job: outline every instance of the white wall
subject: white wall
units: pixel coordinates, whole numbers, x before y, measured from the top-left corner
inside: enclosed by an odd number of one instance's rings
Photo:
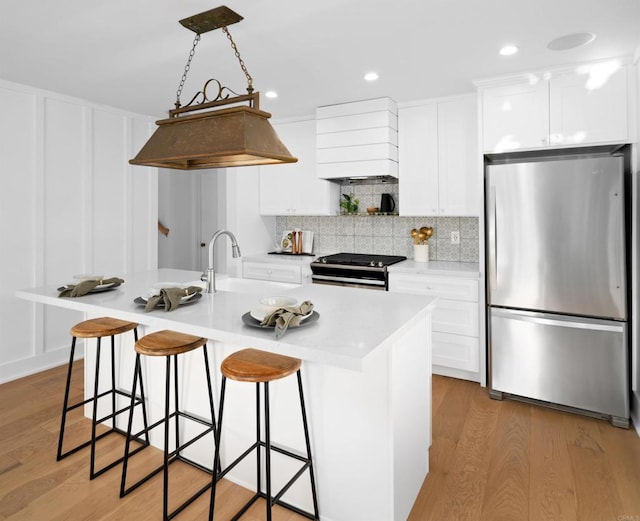
[[[158,219],[166,227],[170,229],[168,236],[158,233],[158,267],[167,268],[198,270],[200,264],[198,244],[199,240],[198,233],[200,218],[199,194],[200,190],[200,172],[186,172],[179,170],[160,169],[158,175]]]
[[[62,363],[68,358],[69,329],[84,316],[71,310],[52,309],[17,299],[14,295],[17,289],[45,285],[56,287],[72,281],[72,275],[80,273],[100,273],[108,277],[128,272],[155,268],[157,264],[157,169],[130,166],[127,162],[145,142],[153,128],[153,119],[50,92],[0,80],[0,103],[4,110],[0,125],[0,239],[2,243],[0,268],[0,383]]]

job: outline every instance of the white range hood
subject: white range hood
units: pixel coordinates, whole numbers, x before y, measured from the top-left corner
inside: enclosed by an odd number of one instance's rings
[[[360,179],[373,179],[398,178],[397,105],[392,99],[386,97],[369,100],[320,107],[316,109],[317,172],[319,178],[337,181]]]

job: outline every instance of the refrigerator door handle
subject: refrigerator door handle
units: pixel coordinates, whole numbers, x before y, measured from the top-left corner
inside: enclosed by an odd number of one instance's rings
[[[488,227],[488,238],[489,246],[488,250],[489,260],[489,286],[491,290],[497,290],[497,284],[497,213],[496,190],[495,186],[490,186],[489,198]]]
[[[616,332],[620,332],[624,331],[624,324],[616,325],[604,324],[600,321],[589,321],[589,319],[584,319],[584,321],[566,320],[560,320],[546,317],[540,314],[532,313],[502,310],[493,308],[493,314],[502,317],[536,324],[577,329],[605,331]]]

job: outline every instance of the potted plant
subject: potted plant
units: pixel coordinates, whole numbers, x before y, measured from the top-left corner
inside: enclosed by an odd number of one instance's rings
[[[353,193],[348,194],[342,194],[343,199],[340,203],[340,207],[343,208],[345,213],[350,214],[357,214],[359,206],[359,199],[355,198]]]

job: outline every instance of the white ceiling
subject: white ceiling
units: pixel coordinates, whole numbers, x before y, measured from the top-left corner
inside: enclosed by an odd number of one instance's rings
[[[199,0],[0,0],[0,78],[86,99],[143,114],[162,116],[173,106],[176,90],[195,35],[177,20],[224,4],[244,16],[244,21],[229,27],[256,87],[261,93],[273,89],[279,93],[278,100],[261,99],[261,108],[273,113],[274,118],[313,114],[316,106],[386,96],[402,102],[474,91],[472,80],[572,63],[634,54],[640,50],[640,0],[228,0],[224,3]],[[196,93],[211,76],[242,94],[247,84],[224,34],[219,30],[202,35],[182,97],[183,103]],[[595,32],[596,40],[585,47],[567,51],[550,51],[545,47],[552,38],[583,31]],[[497,50],[507,42],[519,46],[521,52],[511,57],[498,56]],[[361,77],[370,69],[379,72],[380,80],[366,84]]]

